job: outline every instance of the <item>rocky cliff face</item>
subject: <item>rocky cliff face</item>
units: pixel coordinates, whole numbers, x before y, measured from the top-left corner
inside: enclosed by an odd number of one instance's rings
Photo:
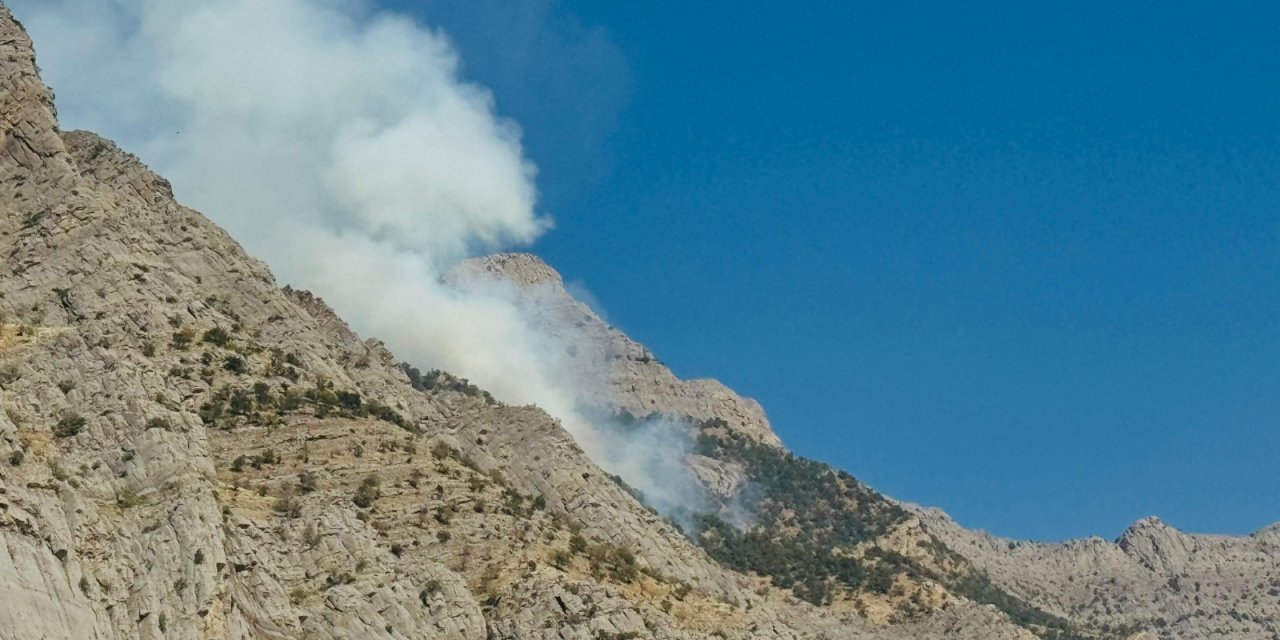
[[[1079,617],[1078,602],[1127,623],[1147,614],[1109,613],[1129,601],[1091,602],[1058,555],[1009,556],[940,518],[903,512],[865,545],[918,559],[876,599],[857,594],[811,605],[768,575],[732,570],[643,504],[590,460],[557,421],[535,407],[507,407],[443,372],[410,377],[381,342],[361,339],[315,294],[278,287],[269,271],[208,220],[176,202],[167,182],[115,145],[89,132],[62,132],[25,32],[0,4],[0,530],[0,639],[254,638],[556,638],[566,640],[612,638],[1032,638],[1031,628],[952,583],[983,568],[998,585],[1060,616]],[[555,271],[530,256],[503,254],[466,267],[512,279],[567,335],[600,407],[637,416],[660,414],[711,427],[717,437],[785,457],[759,406],[712,381],[680,381],[651,354],[566,294]],[[1231,608],[1257,574],[1276,575],[1275,531],[1247,541],[1193,541],[1136,533],[1113,552],[1133,561],[1132,587],[1144,589],[1141,610],[1166,613],[1196,588],[1192,581],[1173,599],[1166,574],[1195,572],[1215,617],[1169,618],[1159,634],[1202,638],[1229,615],[1250,616],[1250,632],[1275,626],[1275,597],[1259,594],[1249,609]],[[712,493],[732,497],[749,480],[750,464],[714,451],[688,460]],[[840,479],[850,513],[899,513],[850,479]],[[1033,591],[1037,577],[1014,565],[1029,559],[1039,563],[1054,594]]]

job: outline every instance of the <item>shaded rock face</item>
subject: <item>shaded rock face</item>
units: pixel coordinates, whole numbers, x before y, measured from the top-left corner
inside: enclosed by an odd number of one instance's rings
[[[269,270],[207,219],[175,202],[170,185],[117,146],[91,133],[59,131],[52,96],[40,80],[28,36],[0,3],[0,520],[0,640],[54,639],[551,638],[566,640],[610,638],[960,638],[1008,640],[1035,637],[999,611],[945,591],[909,617],[889,609],[871,617],[847,608],[809,606],[757,576],[728,571],[613,481],[587,457],[557,421],[535,407],[507,407],[462,387],[416,388],[381,342],[361,339],[315,294],[278,287]],[[1143,622],[1149,610],[1169,617],[1157,637],[1213,637],[1221,627],[1249,639],[1275,624],[1274,601],[1257,592],[1259,576],[1273,576],[1280,535],[1270,530],[1246,540],[1189,537],[1148,522],[1116,545],[1096,541],[1018,554],[933,516],[921,516],[885,544],[923,543],[922,526],[988,571],[1001,585],[1065,616],[1107,611],[1107,620]],[[580,352],[585,381],[599,407],[640,416],[656,413],[694,421],[718,420],[751,441],[780,448],[759,405],[712,381],[681,381],[651,354],[566,293],[558,273],[531,255],[507,254],[472,262],[467,268],[512,280]],[[1136,599],[1093,602],[1079,582],[1080,564],[1126,567],[1119,575]],[[730,495],[749,480],[738,466],[694,455],[691,470],[717,495]],[[1192,585],[1169,586],[1173,574],[1201,576],[1200,601],[1190,600]],[[1174,620],[1169,611],[1190,602],[1210,613]]]

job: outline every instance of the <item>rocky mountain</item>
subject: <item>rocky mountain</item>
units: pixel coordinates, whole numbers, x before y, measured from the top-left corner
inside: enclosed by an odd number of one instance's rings
[[[1273,526],[1243,538],[1185,534],[1152,517],[1133,524],[1114,542],[1096,538],[1053,544],[1014,541],[964,529],[937,509],[916,509],[927,530],[989,574],[996,584],[1053,614],[1105,628],[1149,629],[1160,638],[1229,638],[1274,639],[1280,635],[1280,527]]]
[[[509,280],[570,349],[575,371],[599,411],[636,429],[655,419],[678,425],[689,448],[673,451],[705,492],[706,501],[682,514],[658,514],[635,489],[593,461],[556,419],[534,406],[506,406],[464,379],[403,364],[377,339],[361,338],[315,294],[278,286],[269,270],[205,217],[177,203],[168,183],[112,143],[91,133],[61,131],[26,32],[0,3],[0,463],[0,639],[254,638],[309,639],[936,638],[986,639],[1167,637],[1275,638],[1280,617],[1280,543],[1274,530],[1243,539],[1188,537],[1155,523],[1138,524],[1115,545],[1095,540],[1056,546],[1003,541],[961,529],[940,513],[897,504],[848,475],[786,453],[759,406],[713,381],[680,381],[651,353],[567,294],[556,271],[530,255],[506,254],[473,261],[458,272]]]

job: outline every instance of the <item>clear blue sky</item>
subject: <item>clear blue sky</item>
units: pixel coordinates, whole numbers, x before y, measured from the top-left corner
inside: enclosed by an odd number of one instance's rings
[[[493,88],[501,111],[522,123],[530,155],[540,166],[544,210],[557,218],[559,228],[533,248],[592,292],[613,322],[650,346],[681,376],[712,376],[763,402],[779,434],[795,452],[838,465],[895,497],[941,506],[965,524],[1009,536],[1055,539],[1093,534],[1113,537],[1137,517],[1155,514],[1187,530],[1244,533],[1280,519],[1280,44],[1280,8],[1269,2],[1196,3],[856,2],[607,2],[603,0],[386,0],[448,30],[463,53],[467,76]]]

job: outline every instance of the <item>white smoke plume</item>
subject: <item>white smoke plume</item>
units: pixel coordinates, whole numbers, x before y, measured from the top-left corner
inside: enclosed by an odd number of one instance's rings
[[[378,336],[409,362],[467,377],[508,403],[538,405],[560,419],[594,460],[667,508],[684,504],[692,494],[684,475],[669,468],[683,444],[662,428],[623,433],[584,416],[580,393],[560,361],[565,346],[537,327],[512,297],[496,289],[465,291],[442,283],[442,276],[462,259],[501,247],[531,243],[552,225],[536,208],[535,167],[523,154],[518,126],[497,116],[489,91],[458,79],[459,57],[444,33],[357,0],[9,0],[14,11],[32,32],[46,79],[56,91],[64,125],[94,130],[117,140],[171,180],[180,198],[229,230],[286,281],[319,293],[363,334]]]

